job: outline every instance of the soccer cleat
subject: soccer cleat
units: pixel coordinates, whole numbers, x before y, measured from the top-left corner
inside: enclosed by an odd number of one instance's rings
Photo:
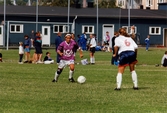
[[[118,88],[113,89],[119,91],[122,89]]]
[[[138,90],[140,88],[136,87],[133,86],[134,91],[135,90]]]
[[[72,78],[69,78],[70,83],[71,82],[75,82],[76,81]]]
[[[52,82],[57,82],[57,80],[53,79]]]
[[[24,61],[24,63],[28,63],[28,61]]]

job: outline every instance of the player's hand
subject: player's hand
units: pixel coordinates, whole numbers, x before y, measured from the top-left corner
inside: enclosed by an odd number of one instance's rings
[[[63,53],[60,52],[59,55],[62,56],[63,56]]]
[[[116,54],[113,54],[113,57],[116,57]]]

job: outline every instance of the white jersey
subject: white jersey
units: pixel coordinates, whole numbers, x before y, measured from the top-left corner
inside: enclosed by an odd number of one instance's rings
[[[131,37],[126,37],[121,35],[115,39],[115,46],[118,46],[119,48],[118,54],[119,54],[124,51],[136,51],[134,50],[138,48],[138,46]]]
[[[23,46],[19,46],[19,54],[24,54],[24,51]]]
[[[91,46],[89,47],[96,47],[96,42],[95,38],[91,38],[90,44]]]

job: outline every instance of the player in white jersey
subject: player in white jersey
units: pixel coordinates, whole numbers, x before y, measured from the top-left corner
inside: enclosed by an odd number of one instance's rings
[[[115,47],[114,45],[115,54],[112,55],[115,57],[117,52],[119,56],[119,62],[118,71],[116,79],[117,83],[117,88],[116,86],[115,90],[120,90],[122,81],[122,75],[124,71],[126,66],[129,66],[132,77],[133,84],[134,84],[133,88],[134,90],[138,90],[137,77],[137,75],[135,69],[135,65],[137,62],[136,58],[137,56],[137,50],[138,46],[137,45],[131,37],[126,33],[126,29],[122,28],[120,28],[119,31],[120,35],[115,40]]]

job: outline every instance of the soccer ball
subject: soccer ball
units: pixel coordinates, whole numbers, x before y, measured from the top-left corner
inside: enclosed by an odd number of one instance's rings
[[[77,82],[81,84],[83,84],[86,80],[86,78],[85,77],[81,75],[81,76],[78,77]]]

